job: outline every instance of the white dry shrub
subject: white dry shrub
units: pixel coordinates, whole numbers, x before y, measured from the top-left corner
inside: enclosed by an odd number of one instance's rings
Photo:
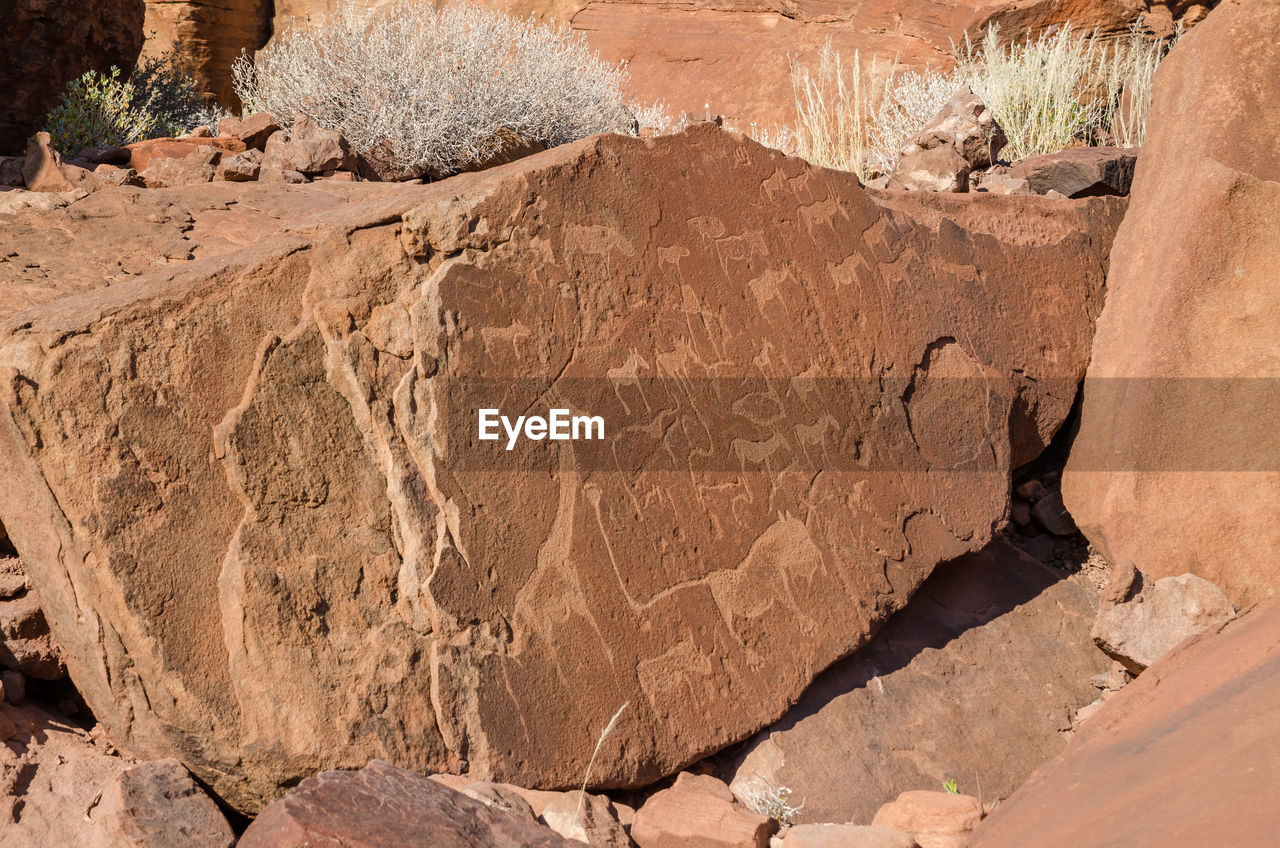
[[[551,147],[601,132],[631,132],[636,121],[625,105],[626,69],[603,62],[576,34],[462,2],[438,10],[428,3],[402,0],[373,11],[348,6],[332,12],[323,25],[312,28],[294,24],[252,59],[243,55],[234,68],[235,89],[249,112],[268,111],[286,123],[297,113],[306,113],[324,127],[341,131],[358,151],[388,143],[399,166],[443,175],[496,155],[510,134]]]
[[[753,812],[768,816],[783,826],[792,826],[804,807],[804,800],[798,806],[792,803],[792,790],[786,786],[774,786],[764,778],[755,777],[745,782],[738,790],[745,806]]]
[[[797,120],[790,132],[752,133],[758,140],[822,166],[855,172],[863,180],[892,171],[906,142],[921,130],[961,86],[967,84],[988,104],[1010,140],[1003,154],[1008,160],[1057,151],[1077,143],[1104,140],[1123,146],[1141,146],[1151,99],[1152,76],[1171,44],[1148,36],[1135,27],[1126,38],[1109,43],[1093,34],[1078,34],[1068,24],[1034,38],[1001,46],[997,27],[990,28],[977,48],[968,41],[956,53],[956,65],[951,71],[900,72],[895,64],[882,74],[874,62],[864,70],[857,52],[847,67],[828,39],[812,68],[792,59],[791,74]]]

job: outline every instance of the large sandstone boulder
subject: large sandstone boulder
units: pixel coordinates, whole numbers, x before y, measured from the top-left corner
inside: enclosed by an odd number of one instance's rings
[[[1240,606],[1272,595],[1280,586],[1280,524],[1275,518],[1280,498],[1280,353],[1275,334],[1280,322],[1280,289],[1275,282],[1280,250],[1280,148],[1274,141],[1280,112],[1280,4],[1224,2],[1173,50],[1158,72],[1148,134],[1134,177],[1130,209],[1114,245],[1106,308],[1101,319],[1085,390],[1082,422],[1063,479],[1064,502],[1082,531],[1113,562],[1129,561],[1152,578],[1194,573],[1218,585]]]
[[[938,568],[907,605],[865,647],[821,675],[786,716],[725,761],[725,770],[739,794],[754,783],[788,787],[796,799],[804,798],[803,821],[870,822],[880,805],[911,789],[940,788],[943,781],[955,779],[963,790],[989,801],[1009,796],[1037,767],[1063,751],[1072,714],[1098,696],[1090,678],[1109,669],[1111,662],[1089,640],[1095,602],[1077,578],[1068,579],[1002,541]]]
[[[230,109],[240,106],[232,85],[232,65],[244,50],[251,53],[265,45],[271,35],[272,0],[145,0],[146,54],[155,56],[174,51],[182,58],[202,85],[203,93]]]
[[[1160,660],[1114,696],[1083,727],[1066,751],[1041,769],[979,826],[968,848],[1100,848],[1119,845],[1199,846],[1248,846],[1270,844],[1280,829],[1280,809],[1273,794],[1280,777],[1280,735],[1276,731],[1280,710],[1280,604],[1272,600],[1194,638]]]
[[[1008,512],[1008,468],[1035,456],[1066,417],[1087,360],[1110,240],[1125,201],[1107,198],[1057,203],[1040,198],[872,197],[851,175],[814,168],[709,125],[651,142],[608,135],[434,185],[301,187],[222,182],[188,189],[105,189],[63,210],[14,219],[3,302],[30,305],[0,324],[0,459],[12,482],[0,491],[0,517],[22,556],[79,688],[117,740],[151,759],[173,755],[237,807],[254,811],[301,775],[381,757],[424,772],[449,769],[545,789],[579,784],[602,728],[629,701],[594,765],[595,785],[640,786],[754,732],[780,715],[822,668],[860,646],[941,562],[986,545]],[[606,438],[574,442],[478,440],[479,409],[545,413],[551,406],[602,416]]]
[[[92,3],[62,3],[45,0],[0,0],[0,103],[0,154],[22,154],[27,138],[42,127],[47,113],[57,102],[66,83],[91,69],[105,72],[113,65],[126,70],[132,68],[143,43],[143,0],[104,0]]]

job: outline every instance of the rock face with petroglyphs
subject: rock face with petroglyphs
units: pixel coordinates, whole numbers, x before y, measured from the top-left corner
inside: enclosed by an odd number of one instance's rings
[[[1087,362],[1111,240],[1125,200],[889,195],[707,125],[657,140],[599,136],[491,170],[425,186],[219,184],[170,190],[104,189],[63,209],[11,218],[0,314],[0,462],[7,471],[0,516],[24,561],[76,683],[114,740],[145,757],[176,756],[234,806],[253,812],[304,774],[383,758],[419,771],[467,770],[474,776],[554,789],[580,782],[600,730],[627,703],[592,772],[598,786],[640,786],[754,732],[782,714],[819,670],[859,647],[941,562],[985,545],[1008,512],[1008,467],[1034,457],[1064,420]],[[604,418],[605,438],[588,441],[478,439],[478,409],[516,417],[561,408]],[[60,250],[69,236],[85,247],[74,264]]]

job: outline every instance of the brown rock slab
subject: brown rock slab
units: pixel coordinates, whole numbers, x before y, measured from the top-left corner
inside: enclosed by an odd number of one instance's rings
[[[983,174],[979,182],[979,190],[994,194],[1009,195],[1031,195],[1035,193],[1025,179],[1015,178],[1006,173],[988,173]]]
[[[910,790],[878,809],[871,825],[910,833],[921,848],[964,848],[971,834],[983,817],[982,803],[973,796],[926,790]]]
[[[1280,811],[1271,792],[1280,777],[1280,736],[1275,732],[1280,711],[1280,605],[1271,600],[1199,635],[1156,662],[1132,683],[1113,695],[1083,728],[1063,754],[1037,771],[1024,787],[999,806],[975,833],[969,848],[1022,848],[1027,845],[1097,848],[1116,845],[1239,846],[1267,844],[1280,829]]]
[[[967,86],[962,86],[919,133],[914,136],[899,152],[905,156],[942,146],[950,146],[966,161],[971,169],[983,169],[995,164],[997,156],[1007,143],[1007,137],[987,105]]]
[[[161,138],[148,140],[128,145],[129,157],[125,164],[142,174],[155,160],[166,159],[185,159],[198,152],[203,147],[211,147],[223,154],[235,154],[243,152],[247,147],[238,139],[229,137],[225,138],[187,139]]]
[[[802,824],[788,828],[782,842],[782,848],[917,848],[917,842],[911,834],[887,828],[852,824]]]
[[[210,146],[202,146],[181,159],[166,157],[153,158],[147,168],[140,175],[149,188],[169,188],[181,186],[198,185],[212,181],[217,172],[217,164],[221,155],[220,151]]]
[[[262,152],[256,149],[251,149],[242,153],[220,159],[217,168],[217,179],[240,182],[257,180],[260,174],[262,158]]]
[[[143,42],[143,0],[106,0],[91,4],[50,3],[43,0],[10,0],[2,6],[4,26],[0,30],[0,93],[0,154],[19,154],[30,135],[40,129],[50,109],[58,102],[66,83],[92,68],[105,73],[112,66],[132,68]]]
[[[1026,180],[1036,194],[1045,194],[1051,189],[1071,198],[1112,195],[1125,196],[1129,194],[1140,150],[1108,147],[1080,147],[1067,149],[1056,153],[1027,157],[1013,164],[1008,171],[1009,177]]]
[[[1109,241],[1124,201],[1108,198],[1079,201],[864,192],[851,175],[816,169],[710,125],[654,140],[604,136],[433,185],[227,183],[164,190],[103,189],[68,209],[13,220],[0,297],[0,457],[14,484],[0,491],[0,518],[21,554],[77,686],[116,741],[149,759],[174,756],[237,808],[255,811],[304,774],[384,757],[423,772],[455,770],[483,779],[554,789],[579,784],[603,727],[629,701],[594,765],[596,786],[642,786],[755,732],[786,710],[820,669],[859,648],[939,563],[984,546],[1007,519],[1010,468],[1037,455],[1067,416],[1086,365]],[[574,467],[545,441],[478,441],[477,409],[549,402],[606,416],[607,438],[573,444]]]
[[[532,821],[537,818],[531,806],[520,793],[507,785],[483,781],[477,781],[467,786],[462,792],[466,796],[479,801],[487,806],[495,807]]]
[[[75,188],[62,171],[62,162],[60,154],[52,147],[49,132],[38,132],[28,140],[25,158],[22,168],[23,181],[27,189],[34,192],[67,192]]]
[[[231,827],[215,803],[193,780],[181,763],[174,758],[138,764],[125,769],[103,792],[96,819],[102,823],[106,844],[114,848],[230,848],[236,842]]]
[[[325,129],[307,115],[296,115],[288,132],[281,131],[271,134],[265,143],[262,163],[263,167],[298,172],[304,174],[319,174],[327,171],[344,170],[355,171],[356,158],[345,138],[338,132]]]
[[[258,112],[242,120],[230,116],[218,122],[219,137],[235,137],[249,148],[262,150],[270,136],[280,129],[280,125],[270,113]]]
[[[1099,610],[1090,635],[1101,649],[1124,665],[1130,672],[1137,674],[1189,637],[1222,623],[1234,616],[1236,609],[1224,593],[1210,582],[1191,574],[1153,580],[1137,571],[1131,563],[1121,563],[1113,568],[1106,589],[1100,598]]]
[[[802,821],[869,821],[881,804],[907,790],[954,779],[973,792],[980,784],[985,801],[1009,796],[1036,768],[1063,750],[1070,715],[1098,696],[1090,678],[1106,672],[1112,665],[1089,641],[1095,603],[1083,585],[1026,556],[1006,541],[996,541],[983,550],[939,567],[904,608],[863,649],[824,672],[785,716],[720,766],[735,788],[755,780],[789,788],[796,800],[804,799]]]
[[[599,848],[631,848],[633,844],[619,817],[618,811],[613,803],[607,796],[578,791],[561,793],[545,807],[540,816],[541,821],[554,831],[567,839],[580,841]]]
[[[115,753],[98,732],[90,733],[30,702],[18,707],[0,704],[0,844],[17,848],[43,848],[48,845],[69,848],[102,848],[103,822],[98,810],[99,797],[133,761]]]
[[[66,670],[59,650],[52,637],[36,594],[29,586],[19,560],[3,558],[0,562],[0,666],[40,680],[57,680],[66,676]]]
[[[779,825],[767,816],[752,812],[735,803],[732,794],[726,785],[711,776],[682,773],[672,787],[655,793],[638,810],[629,835],[639,848],[766,848],[770,838]]]
[[[1112,251],[1106,308],[1100,320],[1084,395],[1081,427],[1073,443],[1062,486],[1065,503],[1085,536],[1112,562],[1128,561],[1153,578],[1193,573],[1219,586],[1239,607],[1270,596],[1280,589],[1280,524],[1274,517],[1280,498],[1280,428],[1274,425],[1280,402],[1280,360],[1276,357],[1275,328],[1280,325],[1280,288],[1274,284],[1280,261],[1280,231],[1269,223],[1280,219],[1280,147],[1274,143],[1280,89],[1266,82],[1280,77],[1280,5],[1226,0],[1171,51],[1158,76],[1145,145],[1134,177],[1130,209]]]
[[[892,190],[962,193],[968,191],[968,178],[971,168],[962,155],[951,145],[941,145],[927,149],[917,149],[901,157],[890,176],[886,187]]]
[[[359,845],[374,848],[418,848],[425,845],[447,845],[453,848],[564,848],[573,845],[544,826],[522,816],[487,805],[444,787],[439,782],[376,760],[359,771],[327,771],[304,780],[297,788],[268,805],[241,837],[238,848],[308,848],[319,845]]]

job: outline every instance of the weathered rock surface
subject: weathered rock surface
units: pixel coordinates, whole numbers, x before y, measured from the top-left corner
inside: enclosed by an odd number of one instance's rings
[[[128,158],[125,163],[140,174],[146,171],[156,160],[168,158],[183,160],[205,147],[210,147],[224,154],[237,154],[246,150],[245,142],[233,137],[219,138],[187,138],[183,139],[167,138],[150,139],[129,145],[124,149],[128,151]]]
[[[925,127],[904,146],[900,152],[904,156],[942,146],[951,146],[972,169],[984,169],[994,164],[999,153],[1007,143],[1007,137],[989,108],[968,86],[962,86]]]
[[[823,673],[782,720],[764,731],[724,764],[735,788],[754,780],[789,788],[796,799],[804,799],[804,821],[869,821],[881,804],[905,791],[954,779],[973,792],[980,783],[985,801],[1008,796],[1039,766],[1063,750],[1071,714],[1097,697],[1090,678],[1106,672],[1112,664],[1089,641],[1095,606],[1088,592],[1076,579],[1067,579],[1000,540],[984,550],[939,567],[904,608],[862,650]]]
[[[422,776],[376,760],[358,771],[327,771],[307,779],[283,797],[271,803],[247,829],[237,844],[241,848],[311,848],[315,846],[376,846],[380,848],[418,848],[438,845],[453,848],[570,848],[577,843],[567,841],[544,826],[525,817],[484,804]]]
[[[1102,147],[1078,147],[1050,154],[1026,157],[1013,164],[1008,172],[1009,177],[1026,180],[1035,193],[1042,194],[1055,190],[1065,196],[1073,198],[1110,195],[1128,196],[1139,153],[1137,149]]]
[[[1085,725],[1065,752],[1042,768],[979,827],[969,848],[1024,848],[1030,844],[1050,848],[1101,848],[1118,845],[1245,846],[1268,844],[1280,829],[1280,810],[1273,792],[1280,776],[1280,605],[1272,600],[1206,632],[1162,658],[1114,696]]]
[[[30,587],[20,561],[14,558],[0,559],[0,666],[41,680],[58,680],[67,674],[59,649],[53,639],[36,594]]]
[[[1237,611],[1225,594],[1210,582],[1191,574],[1150,580],[1126,562],[1114,567],[1107,586],[1100,598],[1097,617],[1090,634],[1101,649],[1119,661],[1132,673],[1140,672],[1187,638],[1231,618]]]
[[[101,822],[104,848],[230,848],[236,842],[231,827],[215,803],[193,780],[181,763],[174,758],[143,763],[125,769],[103,792],[95,820]]]
[[[732,793],[724,783],[710,776],[681,773],[672,786],[653,794],[637,812],[630,835],[639,848],[766,848],[770,837],[778,828],[778,824],[765,815],[753,812],[737,804]]]
[[[1129,561],[1152,578],[1192,573],[1213,582],[1241,607],[1280,590],[1280,527],[1274,506],[1280,502],[1280,354],[1274,329],[1280,325],[1280,288],[1275,283],[1280,249],[1280,151],[1275,139],[1280,105],[1280,4],[1227,1],[1177,45],[1159,71],[1146,141],[1135,175],[1129,211],[1115,243],[1107,296],[1084,392],[1082,421],[1063,480],[1064,502],[1082,531],[1111,562]]]
[[[165,157],[154,157],[144,171],[140,175],[149,188],[169,188],[181,186],[196,185],[213,181],[222,152],[211,146],[203,145],[183,158]]]
[[[104,0],[90,4],[55,3],[44,0],[5,0],[0,3],[0,57],[0,93],[0,154],[21,154],[28,138],[42,127],[46,115],[57,102],[66,83],[92,68],[105,73],[113,65],[126,69],[132,68],[143,43],[143,0]]]
[[[561,793],[543,809],[539,819],[555,832],[567,839],[580,841],[599,848],[632,848],[632,841],[620,821],[616,808],[607,796],[588,793],[584,796],[580,791]]]
[[[749,735],[779,716],[823,667],[859,647],[939,563],[987,544],[1008,510],[1008,468],[1036,456],[1066,416],[1087,359],[1110,239],[1124,202],[864,193],[852,176],[810,167],[709,125],[658,140],[597,137],[485,172],[428,186],[215,184],[171,190],[104,189],[67,209],[14,220],[2,278],[0,458],[13,483],[0,490],[0,517],[22,556],[79,689],[116,739],[150,760],[173,755],[238,808],[254,811],[300,775],[383,756],[424,772],[449,769],[539,787],[575,786],[609,717],[630,701],[592,772],[597,786],[641,785]],[[566,443],[477,441],[477,408],[525,409],[551,404],[604,416],[606,439]]]
[[[67,192],[75,188],[62,172],[62,160],[59,152],[52,147],[50,134],[46,132],[37,132],[28,141],[24,160],[21,172],[24,184],[28,190],[35,192]]]
[[[888,179],[887,188],[894,190],[943,192],[956,193],[967,192],[971,167],[962,155],[950,145],[942,145],[927,149],[918,149],[901,157]]]
[[[315,174],[335,170],[355,170],[356,159],[346,140],[340,133],[322,128],[312,119],[305,115],[297,115],[288,133],[281,131],[271,134],[265,142],[262,167],[309,174]]]
[[[910,833],[921,848],[964,848],[971,834],[983,818],[983,806],[976,797],[939,791],[912,790],[900,794],[895,800],[885,804],[876,813],[871,825]]]
[[[98,733],[91,734],[29,702],[19,707],[0,704],[0,844],[17,848],[102,848],[102,820],[97,811],[97,799],[133,760],[116,754]]]

